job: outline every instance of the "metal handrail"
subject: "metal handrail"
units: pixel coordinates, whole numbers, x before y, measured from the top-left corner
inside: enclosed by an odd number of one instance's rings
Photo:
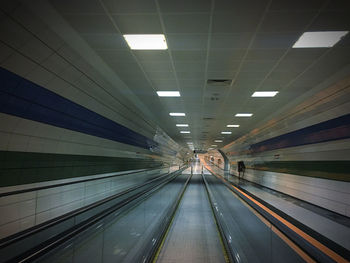
[[[141,185],[130,188],[122,192],[112,196],[99,201],[95,203],[67,214],[49,222],[50,223],[46,222],[35,229],[27,232],[14,238],[15,239],[4,240],[3,244],[0,245],[0,249],[4,249],[15,242],[18,242],[39,232],[67,220],[79,215],[88,210],[96,207],[100,205],[123,195],[131,192],[146,185],[156,181],[161,180],[156,185],[146,189],[139,193],[137,193],[130,197],[115,204],[108,208],[85,220],[80,223],[69,228],[60,233],[56,236],[40,244],[36,245],[31,249],[22,253],[16,258],[16,262],[22,262],[22,258],[28,258],[29,254],[36,257],[38,253],[42,254],[42,250],[62,242],[63,239],[66,240],[68,236],[71,237],[85,229],[99,220],[112,213],[116,210],[131,202],[133,200],[145,194],[150,191],[156,187],[164,184],[175,178],[177,173],[185,168],[182,169],[175,171],[169,174],[169,173],[164,174],[156,178],[152,179],[145,183]],[[170,175],[175,175],[170,177],[170,179],[162,180],[164,177],[168,177]]]
[[[300,247],[310,256],[316,259],[317,262],[333,262],[329,254],[322,251],[317,247],[310,243],[303,237],[295,234],[293,230],[286,226],[277,219],[260,207],[254,202],[249,199],[249,197],[256,201],[257,201],[265,206],[281,217],[305,232],[313,238],[321,243],[327,244],[328,247],[329,245],[337,257],[343,258],[345,260],[350,260],[350,255],[349,251],[344,248],[333,241],[320,234],[298,221],[264,201],[254,195],[246,190],[237,185],[232,182],[230,182],[218,175],[208,169],[210,173],[217,177],[221,177],[221,180],[224,185],[233,192],[256,212],[261,216],[286,235],[287,238],[291,240]],[[234,188],[236,187],[239,191]],[[245,195],[249,196],[247,198]]]
[[[102,177],[86,179],[81,180],[72,182],[62,183],[57,184],[53,185],[42,186],[36,187],[20,190],[11,191],[3,193],[0,193],[0,198],[2,197],[19,194],[29,192],[47,189],[58,187],[62,186],[75,184],[92,181],[98,180],[115,177],[143,172],[155,170],[164,168],[168,168],[170,166],[160,166],[150,169],[143,169],[133,172],[118,174],[110,175]]]
[[[84,212],[94,208],[109,201],[119,197],[128,193],[144,186],[162,178],[169,175],[167,172],[161,175],[144,183],[144,184],[131,187],[121,192],[98,201],[94,203],[77,209],[60,216],[44,222],[40,224],[34,226],[28,229],[1,239],[0,240],[0,249],[1,249],[11,244],[48,228],[52,226],[60,223],[78,215]]]

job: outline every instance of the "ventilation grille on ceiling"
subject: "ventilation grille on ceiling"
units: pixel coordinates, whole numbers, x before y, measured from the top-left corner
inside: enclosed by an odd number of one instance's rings
[[[208,85],[215,86],[221,86],[219,87],[226,86],[230,86],[232,82],[232,79],[208,79],[207,82]]]
[[[203,120],[214,120],[214,118],[210,117],[204,117]]]

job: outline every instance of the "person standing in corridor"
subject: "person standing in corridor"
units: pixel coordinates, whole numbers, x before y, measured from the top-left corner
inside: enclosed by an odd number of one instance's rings
[[[238,164],[238,176],[240,178],[238,179],[243,178],[245,171],[246,168],[244,163],[243,161],[239,161]]]

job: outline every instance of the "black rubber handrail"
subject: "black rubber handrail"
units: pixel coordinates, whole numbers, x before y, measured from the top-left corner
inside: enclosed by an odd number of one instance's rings
[[[36,187],[20,190],[11,191],[3,193],[0,193],[0,198],[2,197],[19,194],[29,192],[41,190],[58,187],[62,186],[75,184],[92,181],[98,180],[115,177],[143,172],[166,168],[168,168],[171,166],[159,166],[151,169],[143,169],[133,172],[118,174],[110,175],[102,177],[97,178],[85,179],[77,181],[70,182],[64,183],[59,183],[59,184]],[[68,179],[70,178],[65,178]]]
[[[70,212],[42,223],[25,230],[4,238],[0,240],[0,249],[1,249],[15,242],[17,242],[29,236],[51,227],[69,219],[89,210],[99,206],[109,201],[131,192],[153,182],[162,178],[169,175],[169,173],[165,173],[157,177],[148,181],[141,185],[134,186],[116,194],[103,199],[98,201],[94,203],[80,208]]]
[[[147,195],[161,187],[171,181],[177,177],[180,171],[184,170],[184,168],[171,173],[173,176],[167,179],[162,181],[155,185],[131,196],[126,199],[116,204],[78,224],[48,240],[33,248],[11,259],[6,262],[31,262],[36,259],[42,256],[63,243],[92,226],[102,219],[119,209],[133,201],[142,196]]]

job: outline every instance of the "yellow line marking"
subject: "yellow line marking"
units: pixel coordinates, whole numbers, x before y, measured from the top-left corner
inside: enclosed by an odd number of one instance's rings
[[[311,263],[315,263],[316,261],[313,259],[307,254],[296,244],[291,240],[284,234],[282,232],[272,225],[271,226],[271,230],[275,233],[297,253],[301,257],[302,257],[305,262]]]
[[[324,253],[335,261],[338,262],[349,262],[344,258],[309,235],[297,227],[274,212],[270,209],[265,206],[239,189],[233,185],[231,184],[232,187],[237,191],[246,197],[254,203],[270,214],[272,216],[278,220],[290,229],[296,233],[311,244],[316,247]],[[220,180],[225,181],[221,176],[212,171],[212,169],[205,164],[204,164],[206,169],[207,169]]]
[[[222,251],[223,249],[224,258],[226,263],[230,263],[230,262],[229,258],[228,253],[224,244],[222,235],[221,234],[218,223],[216,219],[215,213],[212,205],[209,193],[204,181],[204,176],[202,173],[202,178],[205,190],[207,194],[207,198],[209,203],[209,205],[211,209],[212,215],[215,223],[219,238],[219,241],[221,245]]]
[[[188,184],[189,184],[192,177],[192,173],[191,175],[190,173],[188,183],[185,188],[181,195],[179,202],[178,202],[174,211],[170,222],[167,227],[167,229],[157,250],[153,259],[152,263],[156,263],[157,261],[164,244],[168,234],[170,230],[174,220],[175,216],[177,212],[178,207],[179,207],[185,192],[187,189]]]

